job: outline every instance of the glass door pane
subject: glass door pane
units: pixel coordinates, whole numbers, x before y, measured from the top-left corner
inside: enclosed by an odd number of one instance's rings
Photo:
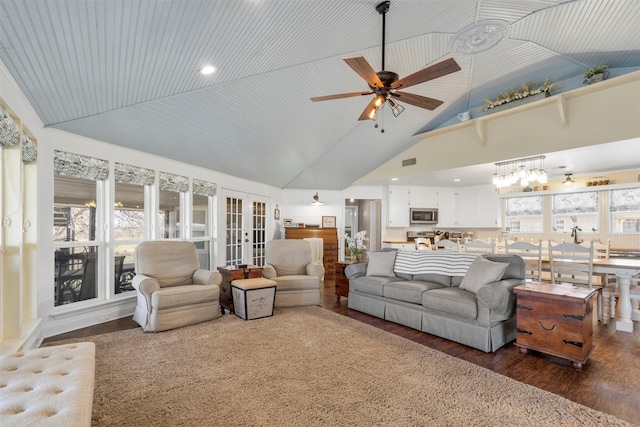
[[[228,197],[226,199],[226,265],[236,265],[243,264],[243,241],[244,227],[243,210],[244,203],[242,198]]]

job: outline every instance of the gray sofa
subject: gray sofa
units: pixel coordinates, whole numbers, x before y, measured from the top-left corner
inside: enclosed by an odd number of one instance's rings
[[[469,346],[487,352],[493,352],[514,339],[516,335],[515,302],[514,287],[525,282],[525,264],[522,258],[516,255],[485,254],[481,255],[442,250],[438,251],[394,251],[369,253],[369,263],[351,264],[344,271],[350,282],[348,307],[361,312]]]

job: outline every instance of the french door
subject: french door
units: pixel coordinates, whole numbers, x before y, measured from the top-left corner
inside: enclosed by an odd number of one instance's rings
[[[264,262],[264,252],[267,235],[267,212],[268,198],[245,193],[233,192],[227,192],[225,198],[225,229],[226,233],[225,250],[225,265],[232,266],[244,264],[262,266]]]

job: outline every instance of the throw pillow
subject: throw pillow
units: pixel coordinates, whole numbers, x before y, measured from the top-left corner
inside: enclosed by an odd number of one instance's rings
[[[480,256],[478,256],[473,262],[461,282],[459,288],[467,290],[476,294],[480,288],[490,283],[498,281],[501,279],[508,265],[508,264],[490,261]]]
[[[366,272],[366,276],[372,276],[395,277],[395,274],[393,270],[395,262],[396,251],[386,251],[382,252],[368,252],[368,263]]]

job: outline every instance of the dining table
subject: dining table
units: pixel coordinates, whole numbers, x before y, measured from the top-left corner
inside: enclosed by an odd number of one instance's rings
[[[640,259],[620,258],[598,258],[593,260],[593,273],[615,275],[617,281],[619,294],[617,314],[615,324],[617,331],[632,332],[634,329],[633,320],[640,321],[640,311],[637,306],[632,308],[629,290],[633,276],[640,274]],[[542,269],[546,271],[550,271],[550,264],[548,258],[542,258]]]

